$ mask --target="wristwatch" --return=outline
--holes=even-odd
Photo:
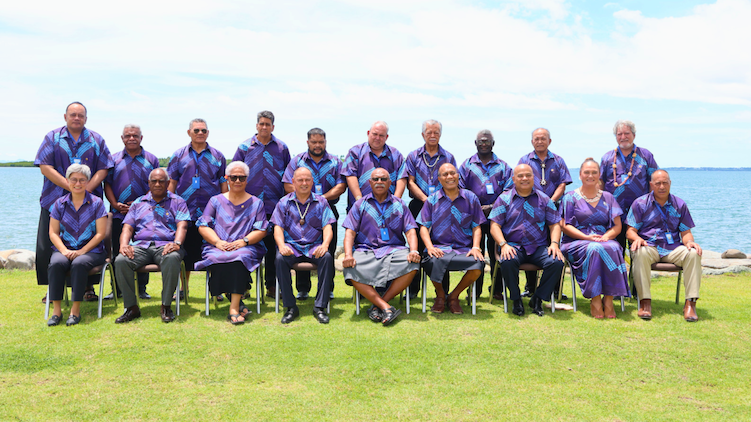
[[[505,241],[498,244],[499,249],[500,248],[501,248],[509,243]]]
[[[182,246],[182,242],[178,241],[176,241],[172,242],[181,247]]]
[[[243,238],[243,240],[246,244],[247,245],[249,244],[249,240],[247,236]]]

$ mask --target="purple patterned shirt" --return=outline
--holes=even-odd
[[[574,190],[566,193],[562,198],[561,207],[563,216],[564,224],[573,226],[586,235],[596,234],[597,235],[604,235],[606,231],[613,227],[615,218],[621,216],[623,212],[614,197],[608,192],[603,191],[601,199],[594,205],[587,202],[585,197],[581,195],[578,191]],[[562,243],[572,242],[576,240],[564,234]]]
[[[34,166],[50,165],[64,177],[69,166],[75,162],[87,165],[90,169],[93,176],[97,171],[112,168],[113,164],[110,154],[104,140],[99,134],[84,127],[78,142],[73,139],[69,133],[65,125],[47,133],[38,151],[34,162]],[[41,207],[50,210],[57,199],[69,192],[65,189],[61,188],[45,177],[40,202]],[[101,198],[103,191],[101,185],[94,190],[93,194]]]
[[[352,230],[356,233],[355,240],[355,251],[373,251],[377,259],[380,259],[396,250],[406,249],[404,233],[412,229],[417,229],[417,225],[408,208],[401,199],[390,194],[383,203],[379,203],[370,193],[355,202],[343,223],[343,228]]]
[[[487,165],[483,164],[478,155],[479,154],[475,154],[464,162],[459,169],[460,181],[459,186],[463,189],[468,189],[477,195],[481,205],[492,205],[501,193],[513,186],[512,174],[512,170],[505,161],[501,160],[494,153]],[[488,183],[491,187],[487,187]]]
[[[271,215],[279,199],[285,195],[282,179],[284,172],[291,160],[288,146],[272,134],[269,143],[265,145],[258,141],[256,135],[240,144],[234,156],[232,161],[244,161],[250,169],[250,174],[246,187],[247,192],[263,200],[266,214]]]
[[[303,255],[312,258],[316,248],[322,244],[323,238],[323,229],[326,225],[337,224],[327,200],[322,196],[311,193],[306,203],[300,203],[297,199],[296,194],[292,192],[282,198],[276,206],[271,218],[271,223],[281,227],[284,231],[285,242],[292,250],[294,255],[298,257]],[[304,213],[304,225],[299,224]]]
[[[604,190],[609,191],[615,198],[626,215],[635,199],[650,192],[650,188],[649,184],[652,174],[660,168],[655,161],[652,154],[648,150],[634,146],[634,150],[629,156],[624,158],[616,149],[609,151],[603,155],[600,165],[601,171],[601,179],[604,185]],[[632,174],[624,184],[616,187],[613,184],[617,174],[617,182],[621,184],[628,174],[633,159],[633,152],[636,152],[636,161],[633,163]],[[614,175],[613,167],[614,159],[617,168]]]
[[[541,184],[542,178],[542,162],[534,151],[521,157],[518,164],[528,164],[532,168],[534,175],[534,189],[540,190],[551,198],[557,188],[561,183],[572,184],[572,179],[565,161],[559,156],[549,151],[545,163],[545,169],[544,171],[546,183],[543,187]]]
[[[636,199],[633,203],[626,219],[626,224],[636,229],[640,237],[646,240],[647,244],[657,248],[660,258],[665,256],[682,244],[682,239],[680,233],[689,230],[695,226],[687,206],[683,200],[674,195],[670,194],[665,206],[661,207],[654,197],[655,193],[651,192]]]
[[[438,179],[438,171],[441,165],[446,163],[450,163],[456,167],[456,161],[453,155],[438,145],[438,151],[434,156],[429,156],[424,145],[419,148],[409,153],[406,159],[406,175],[414,177],[417,185],[426,196],[441,189],[441,185]],[[414,198],[414,195],[410,192],[409,196]]]
[[[131,202],[149,192],[148,179],[150,172],[154,169],[159,167],[159,161],[157,157],[142,148],[141,153],[134,158],[132,158],[125,149],[112,155],[112,159],[114,163],[114,167],[109,170],[105,183],[110,185],[118,202],[126,204]],[[122,220],[125,216],[112,206],[113,218]]]
[[[60,221],[60,231],[59,235],[64,245],[71,250],[79,250],[85,246],[96,234],[96,222],[99,218],[106,217],[107,213],[102,200],[86,191],[83,205],[76,211],[71,194],[69,193],[58,199],[53,205],[50,212],[50,218]],[[96,253],[103,253],[105,249],[102,241],[89,252]],[[58,249],[53,245],[52,247],[56,252]]]
[[[210,198],[221,193],[221,183],[226,182],[225,175],[226,160],[222,153],[207,144],[204,150],[198,155],[190,144],[177,150],[170,159],[167,170],[170,179],[178,181],[175,193],[182,197],[186,202],[191,214],[191,220],[195,222],[200,218]],[[197,175],[200,179],[200,187],[193,186],[193,180]]]
[[[363,197],[372,192],[369,182],[370,176],[373,170],[379,167],[383,168],[389,172],[391,183],[389,193],[394,194],[397,180],[402,179],[407,177],[406,170],[406,165],[400,152],[395,148],[385,144],[382,153],[377,157],[372,152],[368,142],[350,148],[343,165],[342,174],[345,178],[349,176],[354,176],[358,178],[358,183]],[[355,200],[351,192],[348,192],[348,206],[351,207]]]
[[[460,189],[456,199],[452,201],[441,189],[428,197],[417,219],[417,223],[431,230],[431,239],[434,246],[447,253],[453,251],[459,254],[467,254],[472,246],[472,229],[486,222],[479,200],[475,194],[468,190]]]
[[[295,170],[300,167],[308,168],[312,172],[314,183],[313,192],[319,195],[323,195],[336,186],[347,182],[342,175],[342,163],[339,158],[331,154],[325,152],[318,164],[310,156],[307,151],[294,157],[289,163],[282,178],[282,182],[291,184]],[[329,203],[335,204],[339,201],[338,197]],[[319,184],[321,189],[317,191]]]
[[[190,214],[186,202],[180,197],[168,191],[166,196],[161,202],[157,203],[150,192],[136,199],[132,204],[123,222],[135,229],[130,245],[148,248],[152,241],[158,248],[174,241],[178,222],[183,221],[190,221]],[[112,241],[119,241],[118,238]]]
[[[499,224],[508,244],[519,250],[522,246],[528,254],[532,254],[540,246],[547,245],[547,226],[559,223],[561,219],[560,211],[556,209],[555,205],[549,197],[541,191],[533,189],[532,193],[525,198],[517,194],[515,186],[502,193],[495,202],[489,216],[490,220]]]

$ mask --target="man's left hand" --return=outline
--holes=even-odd
[[[482,254],[481,250],[473,248],[465,255],[468,257],[474,257],[476,261],[480,261],[485,259],[483,254]]]
[[[548,255],[551,256],[551,255],[556,259],[561,261],[565,260],[559,248],[558,244],[554,243],[550,243],[552,244],[547,248],[548,252]]]
[[[416,251],[411,251],[408,255],[408,261],[412,263],[419,263],[421,259],[420,253]]]
[[[164,246],[162,254],[163,256],[168,254],[179,250],[180,246],[173,242]]]
[[[696,243],[692,241],[690,242],[688,242],[684,245],[689,249],[695,249],[698,255],[701,256],[702,254],[702,250],[700,246]]]
[[[316,258],[320,258],[325,255],[326,252],[328,252],[328,247],[324,247],[323,245],[319,245],[314,251],[313,256]]]

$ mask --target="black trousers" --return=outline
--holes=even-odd
[[[296,272],[296,288],[298,292],[310,292],[311,288],[311,273],[307,271]],[[338,236],[338,224],[339,214],[335,204],[328,203],[337,221],[333,225],[333,237],[328,249],[332,259],[335,258],[335,254],[337,246]],[[330,291],[334,291],[334,283],[332,278],[331,288]]]
[[[40,212],[36,245],[36,253],[35,262],[37,279],[38,285],[48,285],[48,269],[52,252],[52,244],[49,235],[49,228],[50,214],[49,210],[42,208]]]

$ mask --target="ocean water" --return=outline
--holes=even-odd
[[[676,170],[671,172],[672,187],[671,192],[686,201],[696,226],[692,231],[697,242],[705,249],[720,252],[732,248],[751,254],[751,238],[747,224],[751,222],[751,197],[748,186],[751,186],[751,171],[716,171]],[[39,216],[39,200],[42,184],[42,177],[38,168],[0,168],[0,250],[13,249],[23,249],[34,250]],[[342,197],[337,207],[340,213],[339,245],[345,236],[341,226],[345,216],[346,196]],[[575,180],[566,190],[572,190],[579,186],[578,174],[571,174]],[[405,201],[409,199],[405,193]]]

